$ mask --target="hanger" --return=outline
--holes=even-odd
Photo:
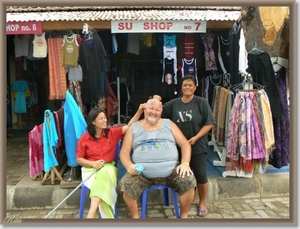
[[[67,35],[68,37],[72,37],[74,34],[72,30],[72,29],[67,26],[66,27],[67,31]]]
[[[234,91],[236,91],[241,88],[243,89],[244,87],[247,83],[250,83],[254,86],[259,89],[264,89],[265,87],[265,86],[260,84],[253,81],[252,78],[251,74],[244,74],[244,80],[241,82],[231,86],[230,89]]]
[[[85,23],[84,22],[83,27],[82,33],[84,34],[88,34],[89,30],[89,27],[87,23]]]
[[[252,48],[248,53],[248,54],[254,51],[257,51],[263,53],[265,52],[257,48],[257,43],[256,42],[252,42],[253,47]]]
[[[168,59],[172,59],[171,55],[170,57],[170,52],[174,52],[172,51],[165,51],[169,54],[165,57]]]

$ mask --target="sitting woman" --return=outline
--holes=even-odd
[[[116,189],[117,179],[117,169],[114,162],[116,150],[116,147],[120,139],[122,139],[125,133],[131,124],[139,119],[143,111],[145,104],[141,104],[138,110],[127,125],[120,126],[112,128],[108,128],[106,115],[104,110],[100,108],[93,108],[89,113],[87,119],[88,124],[87,128],[87,132],[82,135],[78,141],[77,145],[76,158],[78,164],[82,166],[82,180],[84,180],[91,176],[84,184],[90,189],[90,200],[91,198],[90,208],[86,218],[94,218],[98,207],[102,218],[114,218],[115,205],[117,197]],[[93,175],[90,174],[97,170]]]

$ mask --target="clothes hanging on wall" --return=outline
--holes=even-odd
[[[69,85],[68,90],[75,100],[79,107],[84,117],[87,117],[87,111],[85,106],[83,105],[81,93],[81,85],[79,81],[69,81]]]
[[[184,58],[189,59],[195,58],[195,34],[191,33],[186,33],[184,36]]]
[[[36,34],[34,35],[33,46],[33,57],[38,58],[45,58],[47,55],[47,42],[45,38],[45,32],[41,33],[43,34]]]
[[[201,34],[201,39],[204,46],[204,50],[205,66],[205,70],[208,71],[214,71],[218,70],[217,65],[215,54],[213,47],[214,40],[215,36],[213,33],[210,33],[206,34]]]
[[[15,57],[18,58],[16,57],[28,56],[29,44],[29,35],[16,35],[13,40],[14,40],[15,50]]]
[[[197,68],[196,59],[194,58],[190,59],[192,60],[188,60],[184,58],[182,60],[182,67],[181,72],[182,70],[182,76],[186,75],[187,74],[193,75],[195,77],[196,81],[196,86],[198,86]]]
[[[63,100],[65,99],[65,95],[67,88],[67,80],[65,68],[63,65],[62,46],[62,42],[63,42],[61,38],[49,38],[47,39],[48,47],[48,57],[49,79],[49,92],[48,99],[51,100]]]
[[[230,63],[230,71],[229,71],[231,76],[230,79],[230,84],[233,85],[238,83],[242,81],[238,71],[239,69],[239,55],[240,51],[239,44],[241,29],[241,25],[237,22],[235,22],[232,28],[229,32],[229,43]]]
[[[15,80],[12,86],[13,98],[15,99],[14,108],[14,112],[17,113],[26,113],[27,111],[26,98],[30,96],[30,91],[27,82],[24,80]]]
[[[37,60],[41,60],[44,58],[37,58],[33,57],[33,53],[34,45],[33,43],[35,35],[29,35],[29,39],[28,50],[28,56],[27,54],[26,58],[31,61]]]
[[[89,34],[85,34],[79,48],[79,63],[82,69],[82,82],[81,86],[82,94],[82,98],[83,104],[87,107],[93,104],[98,104],[99,100],[103,99],[108,95],[108,91],[105,82],[105,76],[104,72],[109,69],[109,65],[108,58],[106,54],[104,46],[100,37],[97,32],[92,32],[92,30]]]
[[[68,75],[68,80],[71,81],[82,82],[82,69],[80,65],[79,64],[76,66],[66,67],[66,71]]]
[[[127,52],[130,53],[137,55],[141,54],[140,53],[140,44],[141,34],[137,33],[130,33],[128,34],[127,47]]]
[[[173,75],[174,80],[174,84],[177,84],[177,35],[173,34],[171,35],[167,34],[163,34],[163,60],[162,58],[163,64],[163,71],[162,82],[164,82],[164,76],[166,65],[165,61],[166,59],[170,60],[173,59],[173,67],[174,77]],[[167,63],[170,64],[170,62]]]
[[[71,36],[64,35],[63,38],[62,50],[63,58],[63,65],[69,67],[74,67],[78,66],[79,49],[79,45],[77,42],[77,34],[71,34]]]
[[[282,102],[280,96],[278,85],[272,65],[270,58],[270,56],[267,52],[263,52],[263,53],[256,54],[248,53],[248,68],[246,71],[252,75],[253,81],[265,86],[265,90],[267,94],[269,99],[273,117],[276,118],[281,117],[284,113]]]
[[[177,47],[171,47],[163,46],[163,71],[162,82],[164,82],[164,74],[166,66],[166,64],[165,60],[173,60],[173,64],[174,80],[174,84],[177,84],[177,73]],[[171,61],[168,61],[168,66],[170,62]]]
[[[166,58],[164,60],[165,66],[163,74],[164,76],[164,81],[163,79],[161,94],[163,103],[164,103],[176,97],[174,93],[175,91],[175,86],[174,80],[175,76],[174,67],[174,59],[170,59]]]
[[[286,72],[286,68],[280,68],[275,74],[277,82],[278,82],[280,97],[283,105],[284,113],[280,118],[273,118],[274,129],[275,141],[275,149],[271,152],[270,157],[270,164],[277,168],[281,168],[289,165],[290,159],[290,138],[289,134],[290,130],[290,121],[289,108],[287,98]]]

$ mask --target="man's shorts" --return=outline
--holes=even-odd
[[[123,176],[119,183],[121,191],[126,193],[129,196],[136,200],[138,200],[142,193],[144,189],[153,184],[160,185],[168,185],[174,189],[179,195],[180,196],[191,189],[196,187],[196,180],[194,176],[194,175],[185,176],[184,178],[179,177],[179,176],[176,172],[176,166],[169,177],[161,178],[147,178],[141,174],[139,175],[131,175],[127,173]]]

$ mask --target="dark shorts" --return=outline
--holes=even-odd
[[[129,196],[137,200],[139,199],[144,189],[152,184],[163,185],[161,184],[168,185],[174,189],[179,195],[180,196],[191,189],[196,187],[196,181],[194,175],[186,176],[183,178],[179,177],[176,172],[176,166],[175,168],[170,176],[165,178],[147,178],[141,174],[142,175],[135,175],[133,176],[127,173],[123,176],[119,183],[121,191],[126,193]]]
[[[200,154],[192,155],[191,158],[190,162],[190,166],[193,172],[198,184],[204,184],[208,182],[207,174],[206,169],[207,157],[207,153],[202,153]],[[177,147],[179,154],[179,161],[181,161],[181,151],[180,147]]]
[[[204,184],[208,182],[206,170],[207,156],[206,152],[201,154],[196,155],[192,155],[190,163],[190,166],[192,170],[197,181],[197,183],[202,184]]]

